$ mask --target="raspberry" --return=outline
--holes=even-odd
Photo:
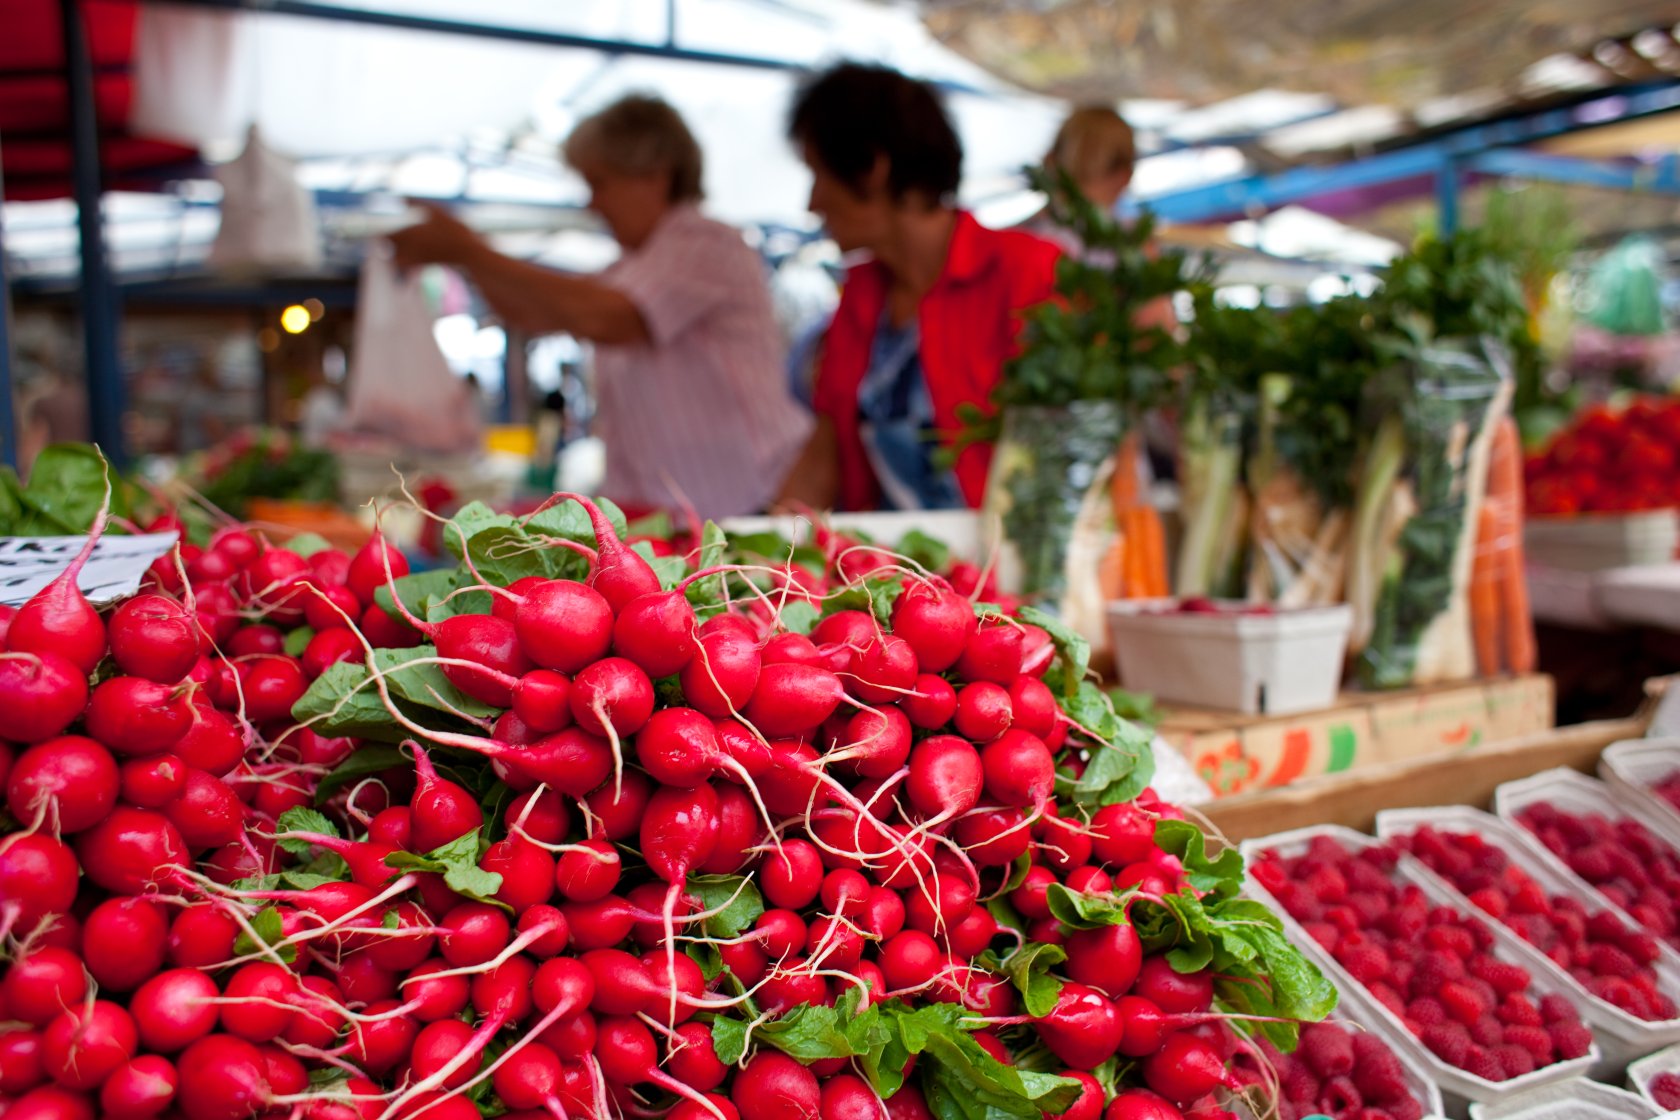
[[[1591,883],[1603,882],[1611,876],[1613,864],[1609,853],[1601,847],[1594,846],[1575,851],[1565,857],[1567,863],[1577,875]]]
[[[1390,969],[1390,958],[1380,947],[1367,941],[1350,947],[1345,942],[1336,958],[1358,982],[1367,986],[1386,977]]]
[[[1647,1092],[1660,1107],[1670,1110],[1680,1110],[1680,1073],[1666,1071],[1660,1073],[1646,1085]]]
[[[1626,924],[1609,909],[1600,909],[1587,918],[1586,929],[1594,941],[1619,941],[1627,931]]]
[[[1347,904],[1358,916],[1363,927],[1373,926],[1388,910],[1388,902],[1383,896],[1369,892],[1355,892],[1348,896]]]
[[[1324,921],[1317,921],[1303,924],[1304,930],[1313,941],[1321,945],[1328,951],[1335,954],[1340,944],[1342,934],[1338,928]]]
[[[1308,1025],[1301,1031],[1297,1053],[1303,1062],[1318,1076],[1327,1079],[1348,1074],[1354,1068],[1354,1050],[1351,1037],[1342,1028],[1326,1023]]]
[[[1542,915],[1549,909],[1546,896],[1538,884],[1529,881],[1514,890],[1507,898],[1507,908],[1509,913],[1529,915]]]
[[[1363,923],[1358,913],[1350,906],[1344,904],[1326,905],[1323,911],[1323,920],[1334,926],[1343,934],[1347,936],[1358,934],[1362,928]]]
[[[1461,958],[1468,957],[1475,949],[1474,939],[1468,930],[1457,924],[1434,923],[1423,933],[1423,942],[1427,947],[1452,953]],[[1449,920],[1456,922],[1456,916]]]
[[[1490,1081],[1498,1082],[1506,1080],[1508,1076],[1503,1066],[1494,1054],[1480,1047],[1471,1046],[1460,1068],[1474,1076]]]
[[[1560,1059],[1571,1059],[1587,1055],[1593,1042],[1590,1030],[1583,1024],[1577,1021],[1562,1021],[1551,1024],[1547,1029],[1549,1037]]]
[[[1535,1071],[1536,1063],[1533,1057],[1524,1047],[1517,1045],[1501,1045],[1494,1048],[1493,1055],[1501,1067],[1507,1079],[1519,1077]]]
[[[1520,1046],[1527,1050],[1537,1066],[1550,1064],[1553,1059],[1553,1048],[1551,1040],[1546,1031],[1537,1026],[1509,1026],[1505,1031],[1505,1040],[1507,1044]]]
[[[1461,979],[1467,974],[1462,960],[1452,953],[1436,950],[1427,951],[1419,960],[1411,978],[1410,990],[1419,995],[1435,995],[1441,986],[1448,982]]]
[[[1659,948],[1657,940],[1644,932],[1628,930],[1621,937],[1619,943],[1622,949],[1643,966],[1653,963],[1659,955]]]
[[[1499,1019],[1508,1026],[1529,1027],[1540,1027],[1543,1020],[1538,1009],[1525,994],[1515,993],[1505,997],[1497,1011]]]
[[[1322,1088],[1319,1099],[1319,1108],[1323,1112],[1334,1116],[1338,1116],[1361,1109],[1364,1103],[1363,1098],[1352,1080],[1344,1075],[1329,1080]]]
[[[1447,1012],[1435,998],[1425,996],[1413,1000],[1407,1005],[1405,1016],[1424,1028],[1443,1024],[1448,1022]]]
[[[1351,1114],[1350,1120],[1394,1120],[1392,1112],[1378,1108],[1366,1107],[1355,1113]]]
[[[1625,977],[1639,971],[1639,963],[1623,949],[1613,944],[1601,943],[1592,946],[1588,960],[1588,967],[1601,976],[1610,977]]]
[[[1391,949],[1389,976],[1392,986],[1396,990],[1405,990],[1409,988],[1416,966],[1409,961],[1396,959],[1396,955]]]
[[[1563,995],[1555,993],[1546,993],[1541,997],[1539,1008],[1543,1022],[1548,1025],[1558,1022],[1575,1021],[1578,1017],[1573,1004]]]
[[[1282,1095],[1293,1101],[1316,1101],[1319,1091],[1320,1080],[1300,1060],[1291,1060],[1280,1070],[1279,1081]]]
[[[1393,1120],[1423,1120],[1424,1113],[1422,1104],[1408,1096],[1393,1099],[1386,1103],[1386,1110]]]
[[[1425,1027],[1420,1039],[1428,1049],[1450,1065],[1461,1067],[1472,1045],[1468,1032],[1458,1023],[1444,1023]]]
[[[1531,982],[1530,974],[1520,966],[1490,957],[1479,957],[1471,960],[1469,970],[1472,975],[1489,983],[1500,997],[1525,991]]]
[[[1491,1048],[1500,1045],[1504,1040],[1504,1027],[1495,1017],[1484,1016],[1468,1026],[1473,1041],[1478,1045]]]
[[[1346,900],[1348,893],[1348,885],[1346,879],[1335,866],[1321,866],[1305,877],[1303,884],[1308,894],[1320,902],[1330,904],[1338,904]]]
[[[1398,1017],[1405,1017],[1407,1005],[1396,989],[1385,983],[1378,982],[1369,985],[1370,994],[1380,1003]]]
[[[1392,885],[1384,873],[1368,861],[1355,861],[1344,867],[1344,875],[1351,891],[1374,894],[1385,898],[1392,893]]]
[[[1496,920],[1504,917],[1508,909],[1506,897],[1494,887],[1485,887],[1471,892],[1468,896],[1470,902]]]
[[[1443,985],[1440,990],[1439,997],[1441,1003],[1450,1018],[1467,1027],[1476,1022],[1489,1008],[1475,989],[1467,983],[1460,981],[1454,981]]]

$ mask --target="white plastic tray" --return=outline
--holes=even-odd
[[[1516,824],[1469,807],[1443,806],[1430,808],[1387,810],[1378,813],[1375,830],[1380,838],[1408,835],[1425,823],[1443,832],[1479,835],[1502,850],[1516,866],[1533,878],[1549,896],[1568,896],[1581,903],[1590,914],[1606,909],[1633,930],[1638,925],[1610,905],[1599,893],[1561,867],[1526,831]],[[1642,1020],[1591,994],[1570,974],[1499,921],[1492,924],[1496,938],[1528,958],[1530,971],[1543,970],[1565,988],[1605,1051],[1601,1065],[1593,1070],[1595,1076],[1615,1079],[1630,1060],[1680,1040],[1680,1018],[1656,1021]],[[1659,955],[1653,966],[1661,993],[1680,1002],[1680,955],[1659,940]],[[1420,873],[1428,876],[1464,911],[1475,906],[1446,879],[1417,860]]]
[[[1580,1079],[1572,1079],[1531,1089],[1499,1103],[1477,1103],[1470,1106],[1470,1120],[1653,1120],[1662,1111],[1640,1096],[1602,1083]]]
[[[1630,1064],[1627,1071],[1627,1081],[1630,1088],[1661,1112],[1661,1108],[1647,1089],[1649,1082],[1662,1072],[1680,1072],[1680,1046],[1674,1046],[1657,1052]]]
[[[1439,1087],[1448,1117],[1465,1117],[1471,1102],[1503,1102],[1529,1088],[1587,1074],[1603,1057],[1596,1039],[1585,1056],[1555,1063],[1504,1082],[1488,1081],[1443,1061],[1424,1046],[1389,1009],[1382,1005],[1290,916],[1264,886],[1249,874],[1244,890],[1273,909],[1282,921],[1291,940],[1333,980],[1345,1000],[1372,1017],[1391,1048],[1409,1055]],[[1304,853],[1313,838],[1327,836],[1357,851],[1382,844],[1379,840],[1340,826],[1321,824],[1242,842],[1240,849],[1249,867],[1261,852],[1271,851],[1288,858]],[[1400,882],[1411,882],[1451,906],[1425,868],[1411,857],[1402,855],[1393,873]],[[1513,952],[1494,930],[1493,957],[1528,967],[1528,953]],[[1531,973],[1534,990],[1570,995],[1549,973],[1534,968]],[[1479,911],[1458,907],[1467,919],[1488,922]]]
[[[1538,802],[1549,802],[1563,811],[1580,814],[1599,814],[1611,819],[1626,818],[1638,821],[1671,847],[1680,853],[1680,824],[1647,810],[1643,805],[1618,794],[1600,781],[1570,769],[1558,768],[1504,784],[1496,789],[1494,803],[1495,813],[1522,828],[1516,818],[1522,810]]]
[[[1680,810],[1654,792],[1654,786],[1680,771],[1680,737],[1626,740],[1611,744],[1602,755],[1598,768],[1600,777],[1610,786],[1626,791],[1651,814],[1667,821],[1676,828],[1680,828]]]

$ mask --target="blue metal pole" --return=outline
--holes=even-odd
[[[87,36],[77,0],[59,0],[71,120],[73,158],[72,177],[80,240],[80,298],[91,435],[109,460],[118,467],[127,465],[122,426],[124,394],[117,347],[118,321],[117,299],[104,243],[101,209],[101,172],[97,117]]]
[[[1459,224],[1459,198],[1462,167],[1459,158],[1449,155],[1442,158],[1436,174],[1436,196],[1438,212],[1438,233],[1444,237],[1451,235],[1457,231]]]
[[[5,259],[3,210],[0,210],[0,461],[15,469],[18,465],[17,446],[17,428],[15,414],[15,393],[13,381],[13,345],[11,329],[11,311],[10,288]],[[0,187],[3,187],[3,172],[0,172]]]

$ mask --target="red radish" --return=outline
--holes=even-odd
[[[871,704],[892,703],[913,689],[917,678],[917,662],[915,653],[906,641],[891,635],[875,634],[857,650],[852,661],[852,671],[856,678],[851,681],[851,690],[858,699]]]
[[[556,862],[546,851],[531,842],[515,838],[507,838],[492,844],[478,863],[481,869],[502,875],[502,885],[495,898],[512,909],[515,915],[522,915],[533,906],[546,902],[554,891]]]
[[[579,727],[593,734],[608,735],[608,729],[621,738],[634,734],[647,722],[654,709],[653,685],[647,674],[633,662],[620,657],[606,657],[586,666],[575,676],[571,702],[573,715]]]
[[[577,502],[589,517],[596,539],[596,561],[589,578],[590,585],[610,603],[613,611],[618,612],[637,597],[660,591],[659,579],[647,561],[620,540],[610,520],[596,503],[581,495],[560,491],[552,499],[565,499]]]
[[[746,721],[769,739],[786,738],[808,733],[821,725],[841,702],[844,691],[839,678],[827,670],[806,664],[765,664],[746,710]]]
[[[1012,728],[985,746],[981,753],[986,795],[991,802],[1028,808],[1036,808],[1045,804],[1052,796],[1055,780],[1054,759],[1042,740],[1027,732]]]
[[[369,1005],[365,1010],[369,1017],[358,1021],[353,1025],[347,1039],[350,1057],[361,1067],[373,1074],[387,1073],[409,1058],[420,1028],[415,1021],[401,1015],[390,1015],[404,1006],[394,1000],[383,1000]]]
[[[101,820],[114,806],[119,787],[118,769],[110,753],[94,740],[80,736],[64,736],[36,744],[23,752],[12,764],[6,788],[6,800],[13,816],[27,825],[38,820],[62,833],[80,832]]]
[[[946,819],[961,816],[978,805],[984,779],[981,757],[971,744],[956,736],[939,735],[921,741],[911,752],[905,792],[912,806],[925,817]]]
[[[243,573],[239,582],[249,587],[250,606],[260,612],[271,623],[289,628],[301,625],[304,620],[304,605],[315,597],[309,585],[310,569],[307,561],[286,549],[270,548],[263,552]]]
[[[263,624],[242,626],[226,643],[225,653],[232,658],[253,658],[280,655],[284,652],[285,633],[276,626]]]
[[[375,592],[389,581],[409,575],[409,565],[405,556],[386,542],[382,534],[376,529],[372,537],[350,560],[345,582],[349,589],[362,604],[370,606],[375,603]]]
[[[0,1097],[16,1098],[46,1081],[47,1076],[41,1065],[41,1037],[38,1031],[13,1027],[0,1030]]]
[[[505,764],[512,774],[533,782],[546,784],[551,790],[570,797],[581,798],[602,786],[613,773],[613,754],[609,740],[578,727],[569,728],[496,756],[498,765]]]
[[[758,810],[750,794],[738,786],[726,783],[717,787],[719,831],[718,842],[712,856],[700,866],[700,870],[707,874],[733,874],[758,860],[756,850],[766,838],[767,827],[761,822]]]
[[[1142,945],[1133,927],[1128,923],[1070,932],[1065,943],[1067,955],[1067,972],[1072,979],[1095,989],[1112,998],[1124,995],[1136,980],[1142,961]]]
[[[298,659],[282,655],[269,655],[242,665],[241,678],[246,717],[259,723],[290,718],[293,707],[308,689],[309,682]]]
[[[1116,867],[1124,866],[1146,859],[1154,849],[1154,821],[1133,805],[1119,804],[1102,807],[1092,816],[1091,833],[1095,854],[1103,863]]]
[[[449,911],[438,923],[440,955],[453,967],[460,968],[482,964],[495,958],[506,946],[509,939],[510,925],[503,911],[489,904],[474,902],[463,902]]]
[[[956,695],[956,709],[953,721],[959,734],[978,743],[990,742],[1002,734],[1010,725],[1013,719],[1009,692],[1002,687],[986,680],[964,686]]]
[[[1051,735],[1061,718],[1062,713],[1053,692],[1040,680],[1034,677],[1022,676],[1013,681],[1008,689],[1014,726],[1044,739]]]
[[[671,590],[640,596],[619,608],[613,629],[613,648],[615,653],[637,664],[651,677],[657,679],[674,675],[690,663],[697,649],[696,629],[697,623],[694,612],[681,591]]]
[[[823,873],[822,858],[816,847],[807,841],[789,838],[767,856],[757,878],[766,899],[776,907],[797,911],[808,905],[816,898],[821,887]]]
[[[512,702],[513,710],[527,726],[540,733],[552,733],[562,730],[570,724],[573,718],[570,707],[572,681],[563,674],[546,669],[536,669],[524,674],[513,690]]]
[[[179,1110],[186,1120],[240,1120],[260,1113],[267,1104],[271,1093],[266,1064],[262,1052],[249,1042],[226,1035],[213,1035],[194,1042],[180,1057],[176,1064],[179,1081],[177,1099]]]
[[[322,675],[334,664],[342,661],[361,662],[364,652],[361,638],[346,628],[338,627],[316,633],[304,648],[299,660],[305,676],[312,680]]]
[[[1169,1102],[1155,1093],[1145,1089],[1128,1089],[1118,1094],[1110,1103],[1105,1114],[1105,1120],[1184,1120],[1183,1114]]]
[[[145,1049],[166,1054],[176,1052],[213,1031],[218,1021],[218,1009],[214,1001],[219,994],[214,982],[198,968],[177,968],[159,973],[142,984],[130,998],[129,1009],[134,1018],[140,1043]]]
[[[456,1016],[468,1005],[470,998],[470,982],[462,974],[434,976],[434,974],[454,971],[446,962],[440,960],[425,962],[413,968],[401,984],[402,993],[415,1018],[422,1022],[431,1022]],[[340,979],[344,978],[341,970]]]
[[[772,636],[765,642],[761,651],[761,661],[764,666],[775,664],[799,664],[817,666],[824,664],[824,658],[811,638],[798,633],[786,633]]]
[[[710,1028],[702,1023],[684,1023],[676,1029],[676,1037],[668,1042],[666,1066],[673,1076],[693,1088],[704,1091],[719,1087],[726,1079],[730,1070],[716,1056]]]
[[[752,696],[764,663],[750,628],[737,616],[722,614],[699,625],[695,654],[681,669],[679,679],[685,698],[691,706],[716,719],[732,716],[744,708]]]
[[[245,811],[237,796],[225,782],[202,771],[188,768],[181,796],[165,805],[163,813],[176,828],[189,849],[199,850],[238,842],[243,834]]]
[[[178,798],[185,788],[188,768],[179,756],[165,753],[125,761],[120,772],[120,791],[124,801],[141,808],[157,809]]]
[[[297,988],[297,977],[286,968],[265,960],[242,964],[227,980],[223,990],[225,999],[220,1008],[221,1028],[227,1033],[251,1042],[265,1042],[280,1036],[292,1022],[295,1012],[290,1005]]]
[[[637,834],[641,820],[653,791],[652,783],[639,771],[630,770],[624,774],[621,789],[610,785],[592,793],[582,800],[588,816],[594,823],[589,833],[593,837],[601,837],[614,842],[625,841]]]
[[[1080,1096],[1061,1113],[1047,1114],[1048,1120],[1096,1120],[1103,1112],[1106,1096],[1101,1084],[1091,1075],[1082,1071],[1067,1071],[1060,1075],[1080,1082],[1082,1089]]]
[[[167,818],[156,812],[119,805],[103,820],[77,837],[76,848],[82,866],[93,883],[115,893],[137,894],[169,880],[178,868],[190,866],[191,860],[181,834]]]
[[[740,1120],[739,1112],[730,1100],[715,1093],[704,1093],[704,1104],[688,1099],[679,1100],[668,1114],[668,1120]]]
[[[121,604],[109,619],[108,632],[112,657],[123,673],[163,684],[174,684],[186,676],[200,655],[200,633],[192,615],[176,600],[157,594],[142,594]]]
[[[95,1120],[95,1113],[86,1096],[68,1091],[56,1086],[43,1086],[26,1093],[8,1106],[5,1120]]]
[[[513,701],[513,690],[504,680],[509,677],[517,678],[534,668],[512,623],[492,615],[464,614],[450,617],[432,627],[416,626],[434,639],[440,657],[481,665],[499,676],[458,665],[443,665],[444,675],[458,688],[468,695],[499,708],[509,708]]]
[[[899,704],[911,723],[924,730],[937,730],[944,727],[954,716],[957,705],[957,694],[949,682],[938,676],[924,673],[915,682],[912,693],[901,698]]]
[[[1240,1092],[1242,1086],[1227,1069],[1219,1054],[1206,1043],[1186,1032],[1176,1032],[1166,1037],[1159,1050],[1145,1058],[1142,1063],[1143,1078],[1150,1088],[1181,1108],[1221,1086]]]
[[[839,754],[850,761],[852,768],[865,777],[886,779],[903,767],[910,754],[912,743],[911,721],[899,707],[889,705],[878,709],[866,709],[857,712],[847,721],[839,743]]]
[[[611,646],[614,620],[613,609],[599,592],[586,585],[570,580],[551,580],[526,590],[517,608],[514,624],[519,641],[526,655],[539,666],[567,674],[574,674],[603,657]]]
[[[377,605],[369,605],[361,615],[359,628],[370,643],[377,648],[412,648],[420,643],[420,633],[399,618],[395,618]]]
[[[87,673],[59,654],[48,651],[36,654],[14,652],[0,654],[0,707],[6,711],[8,739],[26,743],[41,741],[58,735],[80,715],[88,700]]]
[[[348,586],[317,586],[305,606],[305,618],[308,626],[318,632],[353,626],[363,613],[364,608],[353,591]]]
[[[1143,961],[1134,988],[1136,994],[1151,1001],[1164,1012],[1182,1014],[1206,1012],[1212,1004],[1214,981],[1212,973],[1206,970],[1190,973],[1181,973],[1172,968],[1165,956],[1150,956]]]
[[[1011,622],[989,621],[979,627],[969,639],[955,667],[959,676],[968,681],[986,681],[1007,687],[1021,674],[1023,645],[1021,631]]]
[[[751,1057],[736,1076],[731,1088],[731,1098],[743,1120],[816,1120],[821,1114],[821,1090],[817,1079],[810,1069],[790,1057],[775,1050],[761,1049]]]
[[[14,653],[57,654],[79,668],[84,676],[91,673],[107,651],[107,635],[104,623],[78,587],[77,582],[105,529],[109,511],[109,494],[95,518],[86,541],[64,570],[20,607],[12,617],[6,633],[7,649]]]
[[[66,1089],[85,1091],[97,1089],[109,1075],[133,1056],[138,1044],[134,1021],[126,1010],[111,1001],[97,1000],[90,1003],[73,1005],[56,1016],[43,1030],[41,1053],[43,1068],[54,1081]]]
[[[85,722],[89,735],[111,749],[127,755],[141,756],[169,750],[182,738],[192,721],[191,708],[177,686],[163,685],[137,677],[112,677],[93,689],[85,716]]]
[[[171,963],[183,968],[206,969],[226,962],[234,956],[233,949],[240,930],[236,922],[214,904],[202,903],[180,907],[171,924],[167,942],[167,953]]]
[[[717,795],[710,785],[703,784],[690,790],[660,789],[654,793],[642,818],[640,833],[642,855],[655,875],[678,889],[692,870],[709,858],[717,842]]]
[[[662,709],[654,713],[636,736],[635,746],[637,761],[661,785],[690,789],[708,780],[716,771],[723,749],[713,722],[696,709],[676,707]]]
[[[171,749],[171,753],[178,756],[184,763],[219,777],[233,770],[243,757],[248,743],[248,731],[219,711],[194,707],[191,711],[191,723]]]
[[[621,857],[611,844],[601,839],[583,840],[560,857],[555,869],[555,883],[560,893],[570,900],[578,902],[592,902],[608,896],[617,885],[621,871]]]
[[[120,897],[108,899],[92,910],[84,920],[81,950],[90,972],[103,991],[131,992],[161,968],[165,958],[168,923],[158,907],[144,898]]]
[[[100,1095],[102,1115],[118,1120],[136,1120],[161,1114],[174,1099],[178,1085],[178,1076],[174,1066],[167,1059],[154,1055],[141,1055],[117,1068],[104,1082]]]
[[[977,627],[977,620],[971,605],[944,581],[936,578],[910,581],[894,603],[891,617],[892,633],[912,646],[919,666],[924,672],[939,673],[955,665]]]
[[[439,776],[434,768],[426,751],[415,743],[416,791],[411,801],[412,823],[411,843],[418,852],[431,852],[482,826],[483,813],[475,798],[464,788]]]
[[[55,947],[40,947],[13,961],[0,981],[0,1002],[6,1009],[7,1018],[39,1028],[44,1026],[65,1009],[82,1002],[89,988],[89,982],[81,958],[67,949]]]
[[[1122,1036],[1122,1025],[1116,1007],[1098,991],[1077,982],[1064,983],[1053,1010],[1035,1023],[1038,1034],[1052,1052],[1071,1068],[1092,1070],[1114,1054]]]
[[[836,645],[846,647],[854,651],[860,650],[881,632],[881,628],[870,613],[859,610],[843,610],[827,616],[820,620],[813,629],[810,636],[811,641],[818,646]]]
[[[530,1042],[509,1053],[492,1075],[492,1086],[504,1105],[511,1109],[538,1109],[555,1099],[561,1084],[562,1064],[558,1054],[539,1042]]]
[[[63,843],[45,834],[19,832],[0,838],[0,926],[11,920],[13,935],[30,932],[47,915],[67,912],[75,901],[78,870],[78,860]]]
[[[516,924],[516,932],[521,936],[538,930],[538,935],[526,943],[526,951],[530,956],[540,959],[552,958],[564,951],[570,940],[569,922],[562,911],[549,904],[538,904],[527,909]]]

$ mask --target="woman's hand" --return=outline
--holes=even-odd
[[[402,270],[433,263],[456,265],[465,263],[484,243],[480,237],[441,206],[426,202],[416,202],[427,216],[420,222],[388,236],[395,250],[395,264]]]

